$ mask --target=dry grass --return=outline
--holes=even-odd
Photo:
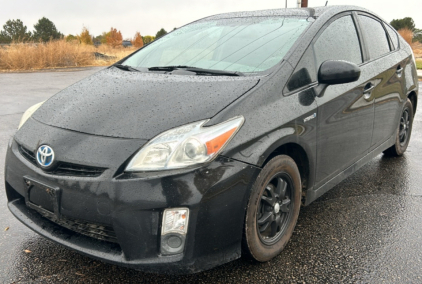
[[[411,47],[416,58],[422,58],[422,43],[418,42],[413,42],[411,45]]]
[[[119,60],[137,49],[135,48],[113,48],[106,46],[101,46],[97,48],[91,45],[85,45],[74,42],[67,42],[64,40],[59,40],[46,43],[32,43],[26,44],[18,43],[7,46],[0,47],[0,70],[25,70],[38,69],[66,67],[85,66],[100,66],[109,65]],[[95,52],[102,53],[110,57],[96,59]]]
[[[413,33],[410,29],[406,28],[398,30],[398,33],[404,38],[406,42],[410,45],[412,44],[413,37]]]
[[[99,46],[96,48],[94,47],[95,51],[105,55],[108,56],[116,58],[107,60],[99,59],[95,60],[94,64],[98,66],[105,66],[110,65],[119,60],[125,57],[138,49],[139,48],[133,47],[126,47],[126,48],[122,46],[115,48],[113,48],[110,46],[104,44]]]

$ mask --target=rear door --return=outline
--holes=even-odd
[[[390,31],[391,39],[390,39],[388,30],[380,20],[368,14],[360,13],[358,17],[360,28],[362,32],[364,41],[367,51],[367,59],[363,67],[373,73],[370,83],[373,90],[371,95],[375,106],[374,127],[371,145],[371,149],[376,148],[389,139],[396,132],[402,108],[403,100],[406,96],[404,76],[404,69],[406,65],[406,58],[400,59],[400,55],[396,52],[398,43],[397,36],[394,31]]]

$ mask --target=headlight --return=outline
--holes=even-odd
[[[212,161],[237,132],[243,124],[244,120],[243,116],[239,116],[220,124],[208,127],[202,127],[209,120],[206,120],[186,125],[166,131],[153,139],[142,148],[133,158],[127,166],[126,171],[154,171],[180,168]]]
[[[21,119],[19,124],[18,129],[22,128],[21,127],[32,115],[45,101],[38,103],[32,106],[25,111]]]

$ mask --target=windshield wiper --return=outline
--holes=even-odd
[[[177,69],[186,68],[190,66],[185,66],[179,65],[181,66],[163,66],[149,67],[148,70],[151,71],[172,71]]]
[[[178,65],[180,66],[163,66],[149,67],[148,70],[151,71],[172,71],[180,69],[182,69],[186,71],[194,72],[198,74],[208,74],[212,75],[231,76],[244,76],[244,74],[240,72],[236,71],[229,71],[221,70],[207,69],[190,66]]]
[[[135,71],[139,72],[141,71],[137,69],[127,65],[117,64],[113,64],[115,65],[111,65],[113,66],[126,71]]]

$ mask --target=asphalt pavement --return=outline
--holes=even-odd
[[[31,73],[4,73],[0,75],[0,283],[140,283],[327,283],[348,283],[352,282],[375,283],[422,283],[422,186],[422,109],[417,112],[413,127],[413,132],[407,152],[401,158],[389,158],[379,155],[353,175],[309,206],[302,208],[296,229],[291,240],[283,252],[270,262],[257,264],[241,259],[205,272],[184,276],[176,276],[149,274],[107,264],[88,258],[54,243],[36,234],[15,219],[7,209],[3,175],[5,154],[8,140],[15,132],[22,114],[26,108],[51,96],[61,89],[97,71],[102,68],[85,68],[74,71]],[[418,90],[422,94],[422,83]]]

